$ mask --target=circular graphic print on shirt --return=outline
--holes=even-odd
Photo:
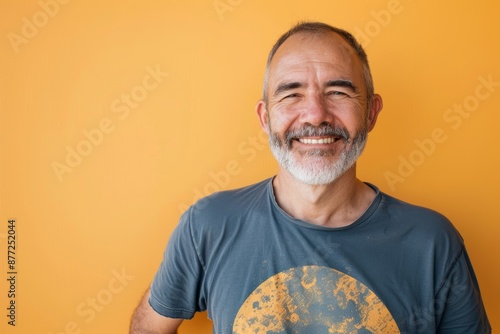
[[[352,277],[334,269],[320,266],[305,266],[291,269],[272,276],[256,288],[243,304],[235,318],[233,326],[233,334],[261,333],[274,334],[294,333],[301,334],[316,334],[320,333],[335,334],[354,333],[358,334],[371,333],[400,334],[399,329],[391,314],[379,298],[367,287]]]

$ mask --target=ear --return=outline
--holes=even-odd
[[[262,130],[269,135],[268,128],[268,115],[267,106],[265,101],[261,99],[262,100],[259,100],[256,106],[256,111],[261,127]]]
[[[368,132],[370,132],[374,127],[376,123],[377,119],[378,116],[383,107],[383,103],[382,98],[379,94],[374,94],[371,101],[371,106],[369,111],[368,112]]]

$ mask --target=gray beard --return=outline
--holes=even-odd
[[[300,182],[311,185],[323,185],[332,183],[353,166],[363,151],[366,144],[368,131],[365,126],[353,139],[349,139],[349,134],[344,128],[334,128],[330,125],[326,125],[318,127],[307,126],[299,130],[295,130],[285,133],[285,143],[280,139],[279,135],[273,132],[271,128],[270,122],[268,122],[270,148],[279,165],[287,171]],[[302,152],[295,152],[295,154],[291,151],[293,138],[304,136],[324,136],[326,135],[339,136],[345,144],[339,158],[331,164],[326,165],[323,157],[329,157],[337,152],[318,149],[313,149]],[[306,166],[296,159],[300,156],[317,158],[318,162],[312,162]]]

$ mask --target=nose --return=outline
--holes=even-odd
[[[304,100],[304,104],[301,113],[301,121],[304,123],[308,123],[314,126],[318,126],[324,122],[333,123],[333,116],[329,110],[326,103],[325,99],[319,94],[315,94],[310,96],[309,96]]]

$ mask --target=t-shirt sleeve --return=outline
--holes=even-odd
[[[193,242],[189,210],[181,217],[179,224],[174,231],[171,236],[165,251],[163,260],[156,274],[151,286],[151,293],[149,301],[152,308],[158,313],[164,316],[174,318],[191,319],[197,311],[205,311],[204,299],[201,295],[201,288],[204,271],[196,248]]]
[[[491,327],[486,314],[482,301],[477,280],[465,248],[462,248],[462,252],[450,270],[437,295],[435,306],[438,313],[442,312],[442,316],[440,320],[437,333],[442,334],[487,334],[491,333]]]

